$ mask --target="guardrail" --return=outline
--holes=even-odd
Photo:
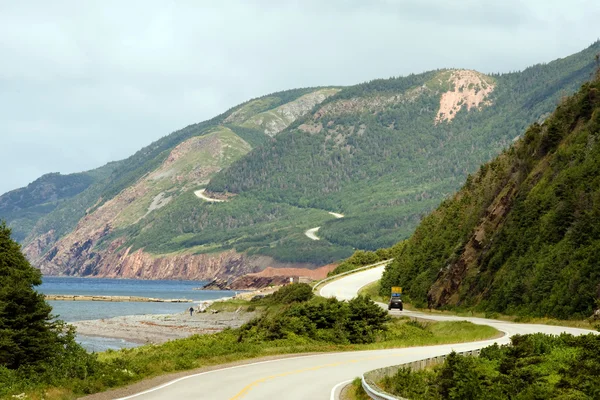
[[[395,396],[386,392],[377,385],[377,383],[386,377],[396,374],[399,369],[404,368],[409,368],[413,370],[420,370],[434,365],[441,364],[446,359],[447,355],[440,356],[424,359],[389,367],[382,368],[364,373],[361,378],[362,386],[369,397],[376,400],[410,400],[405,398]],[[479,356],[481,349],[475,349],[470,351],[456,353],[464,356]]]
[[[318,287],[324,283],[328,282],[328,281],[336,279],[340,277],[364,270],[381,266],[386,265],[390,263],[394,260],[392,257],[391,259],[385,260],[372,264],[355,269],[328,277],[321,280],[316,283],[313,287],[313,291],[316,291]]]

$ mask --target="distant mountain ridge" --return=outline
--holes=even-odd
[[[12,235],[16,241],[24,241],[39,219],[55,210],[61,203],[73,198],[87,189],[93,184],[106,178],[117,167],[119,163],[111,163],[94,170],[66,175],[55,173],[46,174],[32,182],[26,187],[7,192],[0,197],[0,216],[10,222],[13,228]]]
[[[21,230],[27,256],[47,274],[83,275],[148,278],[196,278],[231,277],[269,267],[315,267],[350,256],[354,248],[371,249],[388,246],[410,235],[422,216],[460,186],[466,175],[510,145],[531,122],[544,120],[565,93],[572,93],[591,75],[600,45],[596,43],[580,53],[517,73],[486,75],[467,70],[441,70],[405,77],[378,80],[350,87],[307,88],[276,93],[246,102],[208,121],[192,125],[163,138],[117,164],[106,177],[93,181],[88,187],[61,202],[51,212],[37,215],[28,227],[0,212],[12,226]],[[203,188],[211,195],[228,201],[210,204],[193,193]],[[308,239],[304,232],[319,225],[318,240]],[[334,217],[330,212],[345,214],[343,219]]]

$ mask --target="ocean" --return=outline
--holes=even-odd
[[[236,292],[231,291],[193,290],[204,285],[205,281],[142,280],[64,277],[43,277],[43,283],[35,289],[44,294],[129,296],[152,297],[166,299],[182,298],[192,300],[196,302],[233,296]],[[129,302],[73,301],[47,301],[52,306],[54,315],[67,322],[108,318],[127,315],[156,314],[170,314],[184,312],[190,307],[190,303],[163,303]],[[123,340],[97,337],[90,337],[78,335],[77,340],[89,351],[104,351],[110,349],[118,349],[138,346],[139,344]]]

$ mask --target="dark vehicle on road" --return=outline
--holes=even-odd
[[[400,297],[391,297],[388,306],[388,310],[392,310],[390,309],[395,308],[399,309],[399,311],[402,311],[403,309],[403,305],[402,301]]]

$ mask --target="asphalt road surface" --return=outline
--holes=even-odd
[[[193,375],[173,381],[153,389],[125,398],[146,399],[208,399],[255,400],[274,399],[297,400],[334,398],[343,383],[349,381],[367,371],[449,353],[453,350],[458,352],[476,349],[496,343],[507,344],[511,335],[539,332],[554,334],[564,333],[581,334],[592,332],[581,329],[553,326],[510,323],[479,318],[467,318],[448,316],[438,316],[406,311],[391,311],[395,314],[417,316],[437,320],[467,320],[477,324],[489,325],[505,333],[503,337],[491,340],[459,344],[367,351],[332,353],[296,357],[244,365]],[[320,294],[327,297],[334,296],[343,300],[353,298],[361,287],[380,278],[384,267],[379,267],[343,277],[326,285],[320,290]]]

